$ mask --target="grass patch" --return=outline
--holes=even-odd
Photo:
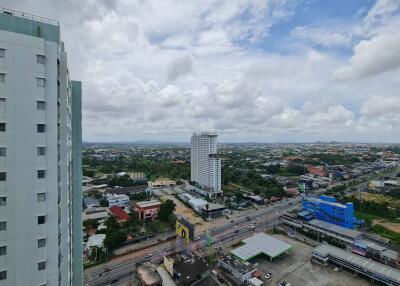
[[[371,227],[371,231],[388,239],[394,244],[398,246],[400,246],[400,234],[397,233],[388,229],[381,225],[377,224],[372,226]]]
[[[355,211],[355,216],[357,219],[361,219],[365,221],[366,222],[371,223],[374,219],[378,219],[381,218],[375,215],[359,211]]]

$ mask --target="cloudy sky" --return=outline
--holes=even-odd
[[[221,141],[297,142],[319,140],[344,140],[370,142],[400,142],[400,1],[396,0],[302,0],[189,0],[12,0],[0,0],[0,6],[6,7],[60,20],[63,39],[66,43],[73,78],[83,81],[84,94],[83,107],[83,136],[85,141],[128,141],[143,140],[188,141],[192,131],[212,130],[219,132]]]

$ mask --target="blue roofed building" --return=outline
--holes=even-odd
[[[303,197],[302,206],[303,210],[313,215],[315,218],[350,229],[354,229],[354,227],[357,222],[354,216],[354,208],[353,203],[349,203],[345,204],[338,203],[334,197],[326,196],[323,195],[319,197],[309,196]]]

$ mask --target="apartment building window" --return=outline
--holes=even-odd
[[[0,73],[0,82],[4,83],[5,82],[5,78],[6,74],[4,73]]]
[[[0,197],[0,206],[6,206],[7,202],[7,197],[3,196],[4,197]]]
[[[5,157],[6,155],[6,147],[0,147],[0,157]]]
[[[7,246],[0,246],[0,256],[3,256],[7,254]]]
[[[42,248],[46,246],[46,239],[44,238],[40,239],[38,239],[38,248]]]
[[[37,55],[37,63],[40,64],[45,64],[46,58],[44,55]]]
[[[40,202],[45,201],[46,199],[46,193],[38,193],[37,196],[37,201]]]
[[[0,172],[0,181],[6,181],[6,172]]]
[[[0,132],[5,132],[6,130],[6,123],[2,122],[0,122]]]
[[[46,262],[44,261],[40,262],[38,264],[38,271],[45,270],[46,268]]]
[[[7,278],[7,272],[5,269],[4,271],[0,271],[0,280],[6,280]]]
[[[45,156],[45,154],[46,148],[44,147],[37,147],[37,155],[40,156]]]
[[[37,124],[37,132],[40,133],[44,133],[46,128],[45,129],[45,124]]]
[[[0,58],[5,58],[5,49],[1,48],[0,49]]]
[[[37,78],[37,86],[40,87],[45,87],[45,79],[43,78]]]
[[[38,224],[44,224],[45,222],[45,217],[43,214],[42,216],[38,216],[37,218]]]
[[[7,229],[7,222],[5,221],[0,221],[0,231],[3,231]]]
[[[37,170],[37,177],[38,179],[42,179],[45,178],[45,170]]]
[[[37,101],[37,110],[45,110],[46,108],[46,102],[44,101]]]

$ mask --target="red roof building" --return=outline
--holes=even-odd
[[[328,175],[327,168],[326,170],[325,166],[315,166],[309,165],[306,167],[308,172],[315,175],[323,177],[327,177]]]
[[[293,196],[293,197],[297,195],[299,191],[297,188],[290,188],[285,191],[290,195]]]
[[[142,221],[151,219],[152,220],[157,217],[160,209],[161,203],[160,201],[156,200],[153,200],[149,201],[137,202],[134,207],[135,207],[135,210],[138,215],[138,219]]]
[[[122,223],[128,221],[129,219],[129,215],[121,207],[117,206],[112,206],[114,207],[110,207],[109,210],[110,214],[114,216],[116,219],[118,223]]]

